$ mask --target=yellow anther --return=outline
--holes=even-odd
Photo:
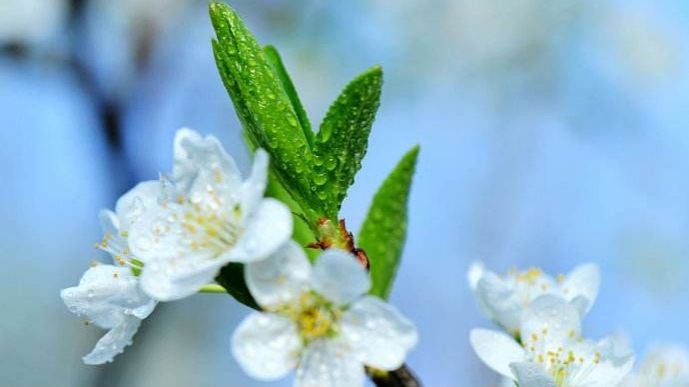
[[[574,338],[575,336],[575,332],[572,328],[569,332],[569,334],[568,334],[570,338]]]
[[[556,281],[561,284],[562,283],[563,283],[566,277],[562,274],[558,274],[556,277]]]
[[[531,337],[532,341],[537,341],[538,339],[538,335],[536,333],[532,333]]]

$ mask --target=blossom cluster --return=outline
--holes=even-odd
[[[176,300],[192,295],[213,282],[221,269],[229,263],[244,263],[244,281],[261,310],[249,315],[237,328],[232,338],[232,353],[246,372],[257,379],[277,379],[296,367],[296,386],[355,386],[364,384],[364,365],[383,370],[394,370],[402,365],[407,354],[417,341],[417,328],[393,307],[380,299],[366,294],[371,284],[368,273],[351,252],[334,249],[326,249],[313,264],[308,260],[303,248],[292,240],[292,215],[288,207],[276,199],[264,197],[268,178],[268,154],[260,149],[256,151],[250,175],[243,179],[235,162],[214,136],[204,137],[191,129],[179,129],[174,140],[174,163],[172,172],[156,181],[142,182],[119,198],[114,211],[104,210],[99,214],[104,235],[97,247],[112,255],[112,264],[95,263],[85,272],[77,286],[63,289],[60,295],[71,312],[85,316],[84,322],[109,330],[83,359],[86,364],[102,364],[111,361],[129,345],[142,320],[152,313],[158,302]]]
[[[630,371],[634,361],[634,354],[614,337],[609,337],[597,342],[583,338],[581,321],[594,302],[599,288],[600,276],[598,267],[591,264],[578,266],[568,275],[559,275],[554,278],[543,273],[540,269],[534,268],[521,272],[514,270],[501,277],[477,263],[471,267],[468,277],[481,311],[507,332],[484,329],[473,329],[470,334],[470,342],[478,357],[488,366],[508,379],[508,383],[522,387],[616,387]]]

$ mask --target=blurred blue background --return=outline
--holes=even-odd
[[[580,262],[597,262],[603,270],[599,299],[585,322],[587,335],[597,339],[613,332],[627,333],[637,351],[658,340],[689,343],[689,280],[689,65],[689,7],[685,1],[419,0],[390,1],[238,0],[231,2],[260,41],[278,46],[314,123],[319,123],[331,101],[351,78],[376,63],[385,69],[383,100],[370,142],[369,153],[341,213],[357,231],[374,191],[404,152],[418,142],[422,149],[411,197],[408,243],[391,300],[418,325],[422,339],[407,361],[428,386],[493,386],[497,378],[475,359],[467,339],[470,328],[490,325],[479,314],[464,277],[470,262],[480,259],[497,271],[537,265],[552,273],[566,272]],[[0,190],[0,240],[3,268],[0,272],[0,384],[18,386],[150,386],[285,385],[291,382],[260,383],[245,376],[229,354],[231,332],[248,311],[224,295],[201,295],[161,306],[144,323],[132,346],[107,367],[84,366],[80,359],[103,333],[70,314],[59,299],[59,289],[74,285],[93,259],[108,259],[92,247],[101,238],[96,214],[139,180],[152,179],[170,169],[173,132],[182,125],[217,135],[246,171],[249,158],[240,137],[240,127],[214,67],[210,45],[211,30],[205,1],[177,0],[1,0],[0,9],[0,161],[4,189]]]

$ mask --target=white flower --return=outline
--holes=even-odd
[[[266,311],[250,314],[234,332],[232,343],[233,355],[248,374],[258,379],[267,380],[280,378],[296,367],[296,386],[338,386],[349,387],[364,386],[364,365],[386,370],[394,370],[402,365],[408,352],[417,342],[417,329],[393,307],[378,298],[364,295],[370,286],[368,274],[350,253],[333,249],[326,250],[312,267],[302,249],[291,240],[277,253],[267,260],[247,265],[245,273],[246,282],[254,298]]]
[[[567,276],[559,275],[554,278],[545,274],[539,268],[531,268],[523,272],[513,270],[503,277],[488,270],[480,263],[473,263],[469,271],[468,279],[481,311],[489,318],[512,334],[518,337],[521,313],[528,306],[532,300],[543,294],[555,294],[573,303],[578,309],[582,317],[589,311],[594,302],[598,292],[600,281],[600,275],[598,266],[593,264],[585,264],[577,266]]]
[[[145,199],[156,193],[158,185],[154,182],[145,182],[138,185],[119,199],[116,208],[117,214],[107,210],[101,211],[100,216],[104,237],[97,247],[109,252],[117,265],[103,265],[97,264],[86,271],[77,286],[61,290],[61,296],[70,311],[78,315],[84,315],[86,324],[93,323],[101,328],[109,330],[97,343],[92,351],[83,358],[85,364],[102,364],[111,361],[129,345],[142,320],[152,313],[156,305],[156,301],[152,299],[141,290],[137,275],[144,263],[132,256],[128,248],[127,231],[130,226],[135,223],[147,205],[152,205]]]
[[[143,289],[154,298],[164,301],[182,298],[197,292],[200,287],[213,281],[219,270],[229,262],[250,262],[263,259],[274,252],[290,238],[292,231],[292,218],[289,209],[277,200],[263,197],[267,181],[268,156],[260,148],[256,153],[251,175],[244,182],[234,161],[227,153],[217,139],[212,136],[202,137],[196,132],[189,129],[182,129],[177,132],[174,147],[174,165],[172,177],[161,181],[161,192],[156,209],[143,213],[140,221],[134,224],[129,232],[133,254],[147,262],[141,277]]]
[[[621,386],[626,387],[689,387],[689,352],[684,346],[667,344],[665,345],[656,345],[649,350],[645,358],[638,371],[634,373],[624,380]]]
[[[478,357],[487,365],[497,372],[516,381],[520,387],[613,387],[630,371],[634,359],[633,355],[616,347],[614,340],[606,339],[598,343],[588,340],[583,340],[580,336],[581,325],[579,313],[576,308],[561,297],[547,294],[538,297],[523,311],[521,321],[522,345],[505,333],[484,329],[471,330],[470,341]]]

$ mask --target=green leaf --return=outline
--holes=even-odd
[[[295,87],[285,67],[277,49],[271,45],[266,45],[263,49],[268,60],[271,64],[286,93],[289,98],[293,108],[296,114],[305,137],[310,145],[313,145],[314,134],[312,130],[311,125],[306,112],[302,105]]]
[[[253,298],[244,280],[244,264],[232,262],[222,268],[216,279],[217,283],[224,287],[231,296],[241,303],[249,307],[257,310],[261,310],[261,308]]]
[[[318,190],[319,198],[326,203],[329,218],[336,218],[341,204],[345,197],[348,188],[353,184],[355,175],[361,167],[361,161],[365,155],[367,148],[369,135],[380,101],[383,74],[380,67],[376,66],[360,75],[347,85],[339,96],[329,109],[321,125],[314,144],[314,183],[321,188]]]
[[[308,142],[290,99],[263,51],[254,38],[233,10],[225,4],[212,2],[209,6],[210,16],[218,38],[212,42],[216,63],[224,84],[233,102],[240,120],[254,144],[267,150],[271,156],[271,167],[282,184],[289,192],[292,197],[304,210],[309,212],[307,216],[315,219],[324,211],[322,201],[315,199],[311,189],[311,168],[313,156]]]
[[[373,199],[371,206],[361,229],[358,239],[358,246],[364,249],[370,261],[370,274],[372,281],[372,286],[369,293],[385,299],[389,296],[400,259],[406,235],[407,221],[407,202],[419,149],[418,145],[406,153],[378,190]]]

